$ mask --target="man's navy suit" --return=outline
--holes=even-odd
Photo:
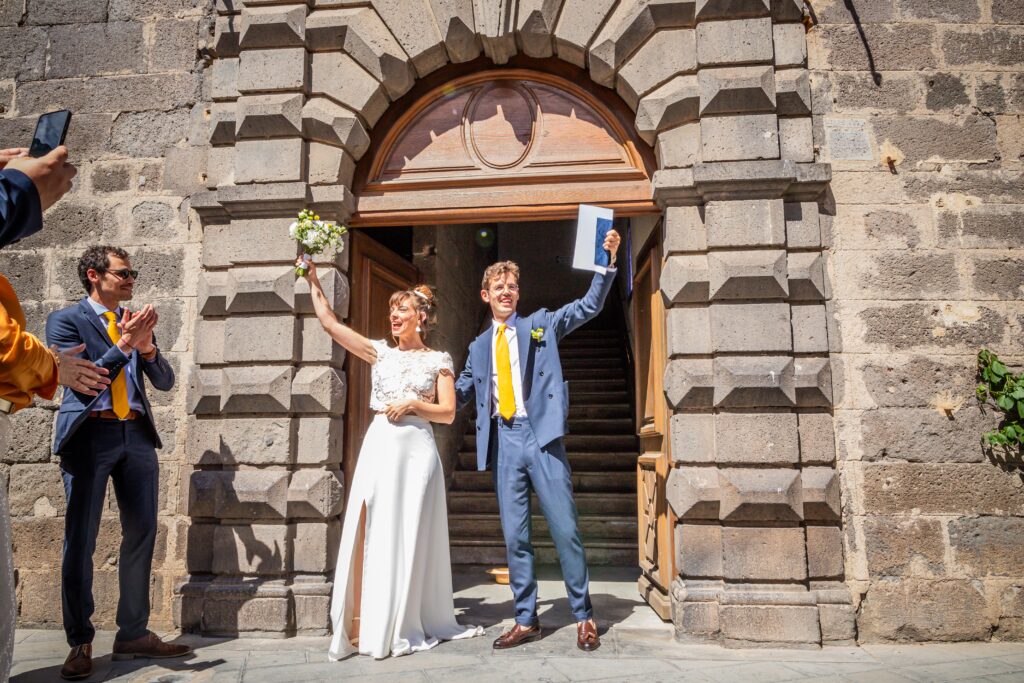
[[[476,425],[477,469],[492,468],[507,551],[511,586],[515,598],[516,622],[524,626],[536,625],[537,584],[534,572],[534,551],[531,543],[530,494],[535,491],[555,543],[573,615],[578,622],[592,617],[588,572],[573,498],[571,471],[562,439],[566,435],[569,403],[567,383],[563,381],[558,345],[562,338],[598,315],[612,286],[616,271],[611,268],[608,273],[595,275],[587,295],[554,311],[542,309],[514,321],[526,417],[515,417],[511,420],[493,416],[492,380],[495,333],[491,326],[470,344],[466,365],[455,384],[459,408],[475,400],[477,412]],[[531,332],[543,329],[537,340]]]
[[[22,172],[15,170],[0,170],[0,248],[38,232],[42,226],[42,210],[38,193],[31,179]]]
[[[116,640],[129,641],[146,635],[150,609],[149,592],[152,559],[157,529],[158,469],[156,449],[161,447],[147,394],[143,375],[160,391],[169,391],[174,385],[174,371],[158,350],[154,359],[147,361],[135,350],[128,357],[115,346],[87,298],[49,315],[46,325],[47,343],[63,349],[86,343],[83,357],[108,370],[111,382],[131,364],[134,385],[130,390],[140,416],[132,420],[106,419],[90,415],[110,388],[94,398],[65,388],[56,423],[54,452],[60,456],[67,504],[62,573],[63,620],[69,646],[91,643],[95,632],[90,620],[95,607],[92,595],[93,557],[108,479],[112,479],[120,513],[122,539],[118,569],[120,593],[116,620],[119,628]]]

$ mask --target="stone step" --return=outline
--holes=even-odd
[[[629,401],[629,397],[626,391],[616,391],[612,390],[602,391],[583,391],[573,388],[570,383],[570,405],[584,406],[597,405],[602,406],[612,404],[622,403],[628,405]]]
[[[636,465],[638,454],[634,452],[596,452],[577,451],[567,453],[572,471],[591,472],[627,471],[635,475]],[[471,471],[476,469],[477,456],[476,451],[461,451],[458,457],[458,469]]]
[[[563,368],[563,378],[573,383],[583,380],[602,380],[611,384],[615,384],[617,388],[625,388],[626,382],[626,374],[624,368],[620,366],[614,367],[601,366],[588,368],[568,369]]]
[[[502,542],[462,542],[452,538],[450,550],[452,565],[474,565],[507,566],[506,548]],[[638,561],[638,551],[636,543],[596,542],[585,544],[587,566],[635,566]],[[550,541],[534,543],[535,560],[536,564],[557,564],[558,560],[557,551]]]
[[[614,540],[630,542],[635,546],[638,532],[636,517],[621,516],[623,517],[580,517],[579,528],[585,544],[589,541]],[[496,514],[461,514],[449,516],[449,533],[452,540],[489,540],[500,544],[503,538],[500,517]],[[531,517],[533,542],[550,541],[550,534],[546,519],[542,514],[535,514]]]
[[[627,403],[616,404],[612,403],[611,404],[583,406],[570,404],[569,415],[570,421],[577,419],[606,419],[622,417],[627,417],[632,420],[633,411],[631,406]]]
[[[616,492],[625,493],[636,490],[636,476],[634,472],[627,471],[605,472],[580,472],[574,471],[571,476],[574,491],[579,492],[607,493]],[[493,474],[489,471],[461,470],[454,472],[453,479],[450,490],[454,492],[483,491],[494,491]]]
[[[578,493],[574,495],[578,513],[581,517],[589,515],[605,516],[635,515],[637,508],[636,490],[629,493]],[[481,513],[498,514],[498,505],[494,492],[473,492],[449,491],[448,496],[449,515]],[[533,509],[539,510],[539,504],[535,496],[531,496]]]
[[[570,433],[583,435],[592,434],[606,434],[633,435],[633,420],[627,417],[590,419],[586,418],[575,418],[571,416],[568,424]],[[475,421],[467,424],[466,435],[474,434],[476,430]]]
[[[618,452],[629,451],[636,451],[638,447],[637,438],[631,434],[612,434],[590,435],[574,434],[570,433],[564,439],[565,449],[570,452],[577,451],[596,451],[605,450]],[[463,450],[472,451],[476,450],[476,434],[464,436]]]
[[[561,356],[561,363],[563,370],[567,373],[572,370],[579,370],[609,368],[613,368],[622,369],[625,373],[625,365],[621,358],[615,359],[603,359],[599,357],[578,357],[573,354],[567,354],[563,353]]]
[[[603,359],[612,362],[622,362],[622,352],[618,347],[612,346],[607,347],[601,346],[573,346],[571,347],[559,346],[560,356],[563,360],[576,359]]]

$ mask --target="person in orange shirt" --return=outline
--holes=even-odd
[[[76,356],[84,351],[84,345],[64,350],[49,349],[35,336],[27,332],[25,316],[12,286],[5,276],[0,273],[0,455],[8,449],[10,425],[8,415],[30,405],[35,394],[51,400],[59,383],[94,396],[109,384],[106,370]],[[24,148],[0,149],[0,248],[42,229],[42,213],[69,190],[76,170],[67,160],[67,148],[60,147],[44,157],[31,159]],[[14,584],[11,548],[11,535],[6,488],[0,485],[0,681],[7,680],[11,662],[15,621]]]

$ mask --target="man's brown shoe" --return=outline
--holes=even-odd
[[[128,660],[136,658],[172,658],[185,656],[191,652],[189,646],[165,643],[158,638],[151,630],[143,637],[129,641],[115,641],[113,645],[112,659],[115,661]]]
[[[86,678],[90,676],[92,672],[91,644],[82,644],[72,648],[63,666],[60,671],[60,676],[66,680],[78,680]]]
[[[539,624],[532,627],[526,627],[517,623],[510,631],[504,633],[493,642],[493,649],[507,649],[515,647],[540,637],[541,631]]]
[[[600,639],[597,630],[596,623],[592,620],[581,621],[577,623],[578,633],[577,644],[579,649],[586,651],[592,651],[600,648]]]

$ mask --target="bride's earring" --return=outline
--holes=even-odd
[[[421,326],[417,325],[416,329],[417,333],[422,333],[422,329]]]

